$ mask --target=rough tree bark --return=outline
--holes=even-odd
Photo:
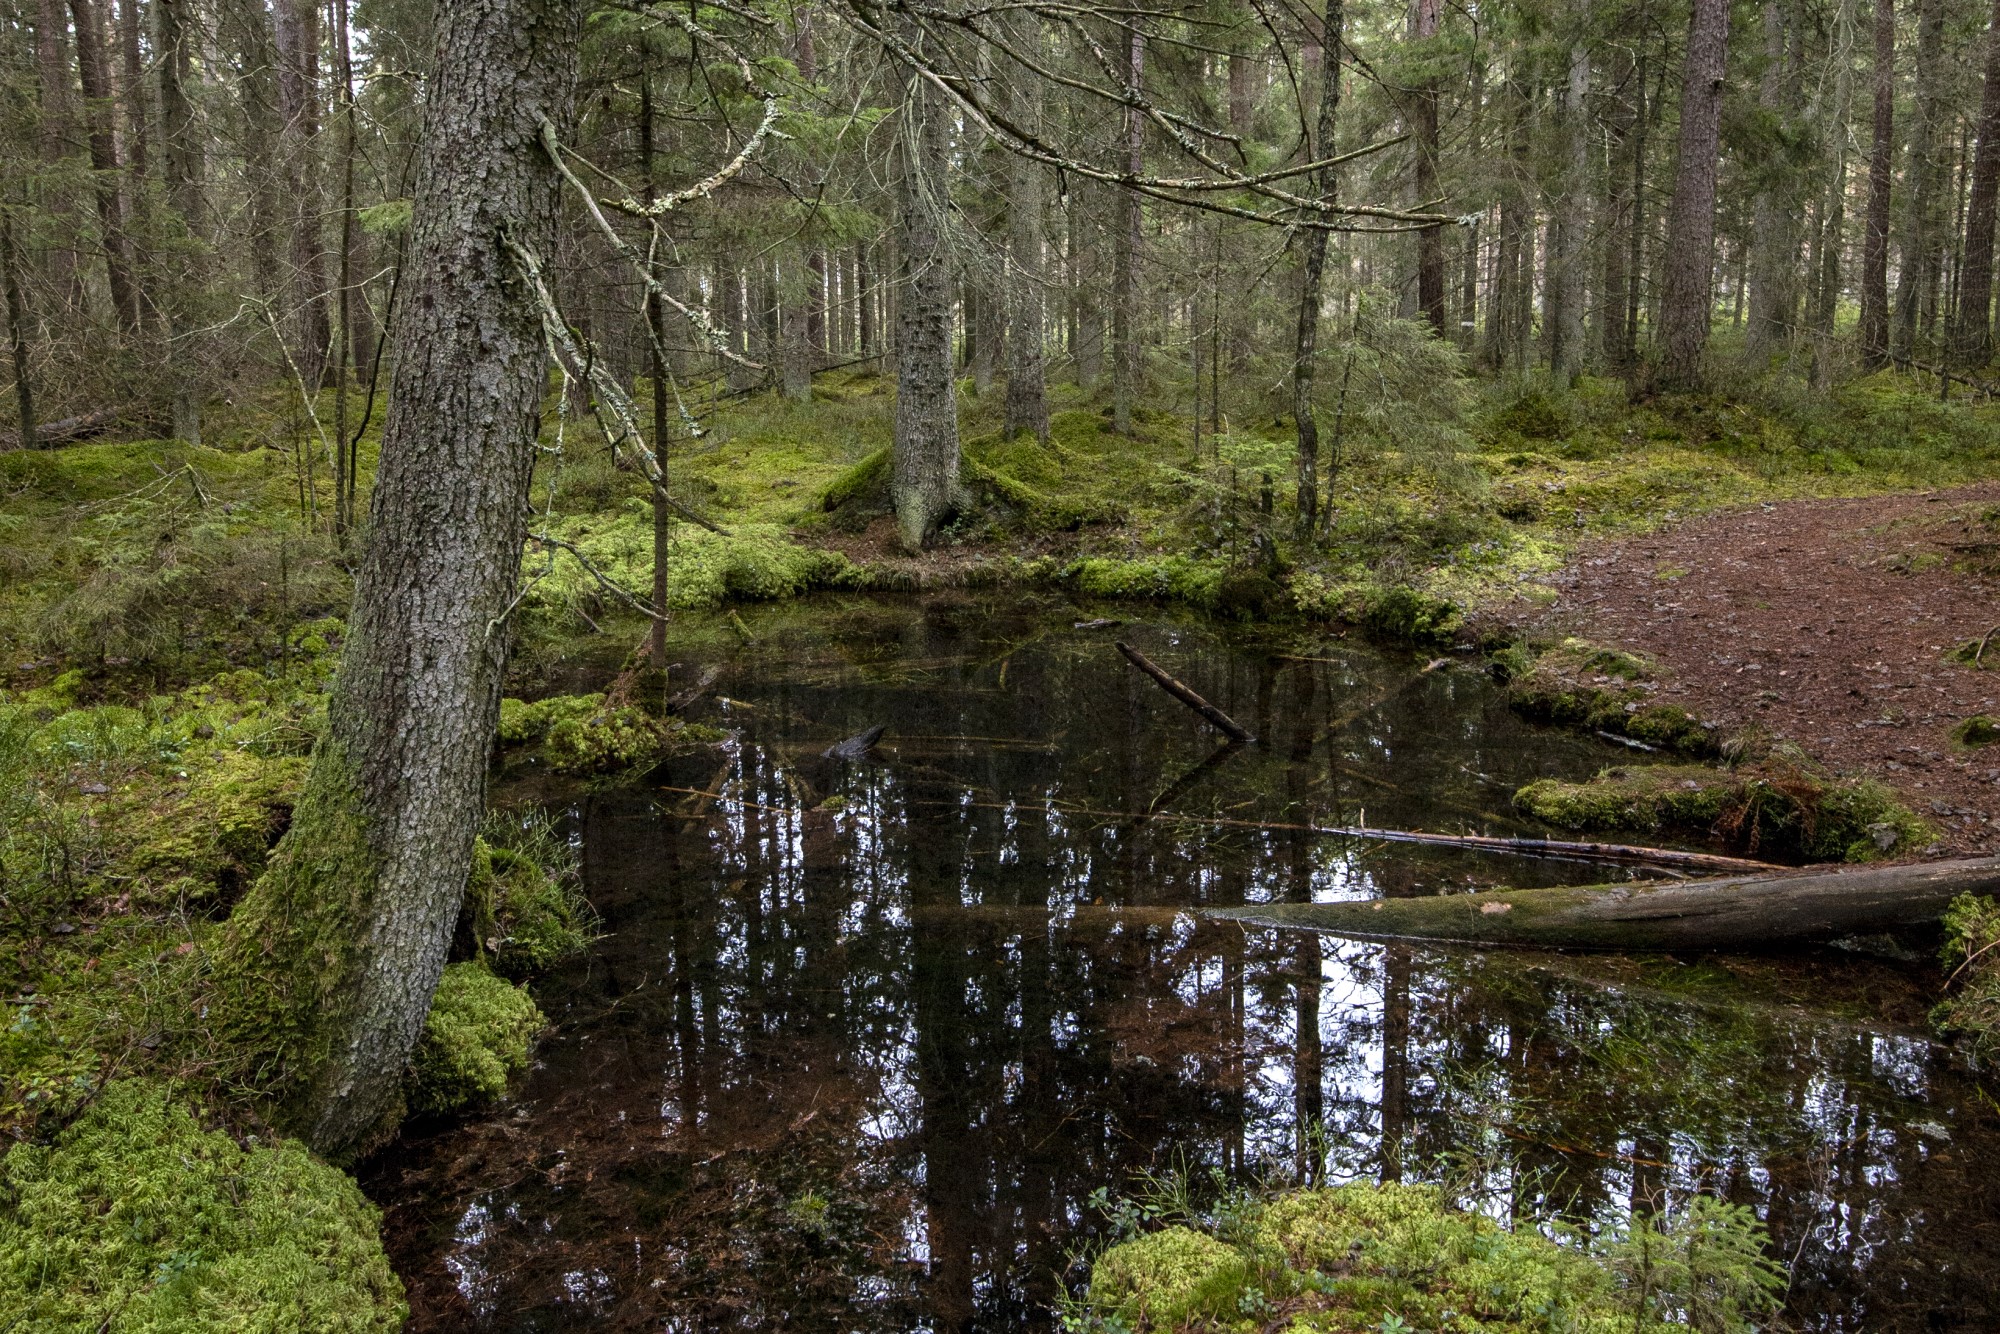
[[[423,1026],[465,887],[497,716],[509,609],[515,592],[546,359],[541,320],[502,244],[503,232],[544,253],[554,249],[558,176],[538,145],[540,120],[568,121],[581,34],[582,0],[459,0],[438,10],[437,65],[426,113],[403,301],[397,310],[396,359],[370,528],[327,726],[285,840],[229,922],[218,960],[224,1024],[268,1054],[260,1075],[281,1122],[326,1154],[345,1158],[365,1148],[397,1114],[403,1066]]]
[[[33,449],[38,445],[26,329],[27,317],[18,271],[18,261],[13,236],[12,210],[0,201],[0,284],[4,284],[5,306],[8,322],[10,352],[15,382],[16,405],[19,424],[15,437],[20,448]]]
[[[1560,196],[1551,202],[1546,290],[1551,374],[1560,385],[1568,387],[1584,367],[1585,323],[1584,261],[1587,249],[1589,143],[1587,101],[1591,80],[1590,52],[1583,36],[1590,18],[1587,7],[1573,17],[1579,31],[1571,47],[1561,106],[1561,132],[1563,144]]]
[[[137,330],[141,321],[141,300],[133,269],[130,241],[126,231],[119,162],[112,116],[112,97],[104,34],[93,0],[69,0],[74,24],[79,80],[86,103],[89,154],[93,172],[108,287],[121,329],[129,335]]]
[[[1943,98],[1945,17],[1942,0],[1918,0],[1918,38],[1915,66],[1915,111],[1906,160],[1907,189],[1890,342],[1892,357],[1917,357],[1920,332],[1928,333],[1934,325],[1938,286],[1947,239],[1943,213],[1951,123]]]
[[[171,427],[174,437],[190,444],[201,443],[201,356],[189,343],[189,330],[195,322],[193,309],[206,274],[206,257],[200,237],[204,212],[202,194],[202,154],[188,85],[192,75],[191,49],[197,39],[191,0],[155,0],[164,178],[168,198],[186,236],[172,260],[165,302],[169,335],[168,372],[172,384]]]
[[[1991,359],[1993,348],[1991,313],[1996,223],[1996,201],[2000,201],[2000,0],[1995,0],[1990,16],[1976,152],[1970,184],[1958,310],[1953,342],[1955,355],[1964,367],[1982,367]]]
[[[1772,151],[1753,202],[1748,271],[1749,291],[1749,321],[1745,341],[1745,360],[1759,369],[1790,342],[1798,305],[1800,224],[1803,202],[1798,171],[1779,146]],[[1758,105],[1771,122],[1788,128],[1797,117],[1796,14],[1776,0],[1768,0],[1762,9],[1765,67],[1760,78]]]
[[[1007,377],[1003,433],[1009,438],[1028,432],[1045,444],[1049,435],[1049,416],[1045,380],[1044,353],[1045,300],[1044,296],[1043,167],[1015,153],[1009,158],[1007,270],[1005,284],[1008,326],[1006,339]],[[1014,18],[1016,44],[1034,50],[1039,45],[1038,18],[1021,13]],[[1031,94],[1014,96],[1015,117],[1032,130],[1038,123]]]
[[[946,234],[949,219],[947,118],[939,94],[911,70],[901,69],[904,90],[896,138],[898,160],[895,173],[897,298],[895,319],[897,392],[890,491],[902,546],[919,551],[963,501],[951,341],[954,274]]]
[[[1720,123],[1729,22],[1729,0],[1693,0],[1682,88],[1679,151],[1668,226],[1661,305],[1661,359],[1658,377],[1663,388],[1695,391],[1705,384],[1704,356],[1710,327]]]
[[[1309,536],[1316,527],[1319,509],[1318,434],[1312,399],[1317,366],[1317,346],[1323,299],[1324,273],[1329,234],[1320,228],[1306,231],[1303,273],[1295,339],[1295,354],[1291,390],[1296,432],[1296,519],[1300,534]],[[1344,0],[1325,0],[1320,99],[1314,135],[1307,150],[1310,160],[1332,155],[1340,94],[1339,76],[1344,38]],[[1322,168],[1313,173],[1312,190],[1321,201],[1332,202],[1337,183],[1335,168]]]
[[[1873,116],[1859,309],[1859,337],[1863,366],[1872,370],[1887,364],[1889,356],[1888,260],[1894,149],[1894,62],[1895,28],[1894,0],[1875,0],[1873,31]]]

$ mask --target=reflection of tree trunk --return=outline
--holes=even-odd
[[[974,1317],[973,1202],[982,1192],[969,1140],[973,1114],[969,1054],[963,1049],[971,1020],[966,1011],[970,943],[958,919],[920,917],[911,935],[910,998],[915,1050],[915,1083],[922,1107],[919,1141],[923,1162],[922,1193],[930,1255],[930,1307],[939,1331],[969,1331]],[[928,906],[942,888],[957,884],[958,869],[946,839],[912,839],[908,845],[912,907]],[[945,893],[941,901],[955,908],[956,897]]]
[[[1383,1062],[1381,1092],[1381,1179],[1388,1182],[1402,1180],[1408,1124],[1408,1092],[1411,964],[1407,947],[1392,945],[1384,948],[1383,1022],[1382,1031]]]

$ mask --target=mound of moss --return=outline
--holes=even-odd
[[[1980,747],[2000,742],[2000,717],[1982,714],[1969,717],[1956,726],[1951,733],[1953,740],[1965,747]]]
[[[413,1111],[446,1113],[492,1101],[505,1092],[510,1077],[526,1068],[533,1038],[548,1023],[525,989],[499,978],[478,961],[447,965],[441,977],[406,1080],[407,1098]]]
[[[1866,861],[1896,850],[1924,845],[1934,836],[1930,827],[1884,786],[1871,780],[1829,780],[1776,762],[1724,770],[1698,765],[1634,765],[1609,768],[1582,784],[1544,778],[1520,789],[1513,800],[1521,811],[1558,828],[1576,831],[1612,831],[1718,839],[1749,852],[1812,861]]]
[[[90,1334],[106,1329],[204,1334],[211,1331],[394,1331],[406,1317],[402,1288],[380,1245],[377,1214],[352,1180],[289,1140],[243,1146],[221,1132],[207,1131],[159,1085],[132,1080],[112,1085],[51,1145],[18,1144],[0,1163],[0,1300],[11,1328]]]
[[[1384,1331],[1445,1331],[1451,1334],[1613,1334],[1686,1327],[1680,1316],[1699,1307],[1699,1329],[1745,1334],[1773,1310],[1783,1272],[1763,1255],[1766,1237],[1748,1210],[1699,1197],[1672,1219],[1638,1220],[1593,1242],[1563,1245],[1531,1232],[1506,1230],[1488,1216],[1452,1209],[1434,1187],[1362,1184],[1294,1191],[1233,1214],[1225,1239],[1188,1226],[1170,1227],[1111,1247],[1097,1258],[1075,1328],[1153,1332],[1285,1329],[1290,1334],[1380,1334]]]
[[[510,698],[502,701],[498,735],[504,744],[522,746],[539,743],[540,754],[554,772],[575,775],[606,773],[651,765],[683,746],[696,746],[720,739],[721,732],[657,718],[637,706],[611,703],[603,693],[552,696],[532,703]]]
[[[564,877],[555,876],[530,853],[510,847],[491,845],[484,837],[475,841],[474,859],[461,914],[460,930],[467,955],[485,955],[497,973],[516,980],[540,973],[586,949],[592,937],[593,918],[588,904]]]
[[[1493,660],[1496,669],[1507,681],[1511,705],[1524,715],[1549,722],[1624,735],[1660,749],[1695,755],[1714,754],[1718,744],[1712,730],[1680,706],[1659,701],[1651,665],[1635,655],[1572,638],[1538,652],[1518,643],[1498,652]]]

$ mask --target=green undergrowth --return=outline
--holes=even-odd
[[[2000,903],[1992,897],[1967,894],[1956,899],[1944,917],[1945,938],[1941,958],[1948,972],[1947,995],[1933,1014],[1941,1029],[1960,1038],[1976,1059],[1989,1064],[2000,1057]]]
[[[1639,764],[1611,767],[1584,783],[1545,778],[1519,789],[1514,800],[1519,810],[1562,830],[1674,836],[1716,840],[1747,853],[1790,860],[1860,862],[1921,849],[1935,837],[1935,831],[1884,785],[1868,779],[1833,779],[1817,773],[1794,757],[1773,756],[1723,769],[1699,765]]]
[[[1092,1264],[1087,1294],[1066,1313],[1070,1331],[1323,1331],[1327,1334],[1438,1331],[1448,1334],[1617,1334],[1679,1328],[1746,1334],[1773,1312],[1783,1287],[1782,1270],[1764,1255],[1769,1240],[1750,1211],[1700,1195],[1671,1217],[1626,1220],[1595,1235],[1565,1229],[1558,1239],[1504,1227],[1487,1215],[1457,1210],[1436,1187],[1366,1183],[1230,1201],[1213,1213],[1137,1234],[1104,1250]]]
[[[353,1181],[288,1139],[236,1139],[219,1130],[205,1130],[171,1089],[149,1081],[127,1080],[106,1086],[84,1114],[48,1143],[17,1144],[0,1161],[0,1306],[12,1328],[88,1334],[111,1329],[186,1334],[202,1331],[394,1331],[406,1318],[402,1287],[380,1245],[377,1214]]]
[[[581,890],[580,857],[558,834],[545,811],[533,807],[523,811],[491,811],[478,838],[454,944],[454,956],[461,959],[484,958],[499,975],[517,980],[542,973],[586,950],[596,934],[597,917]]]

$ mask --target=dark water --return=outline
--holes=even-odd
[[[1470,1200],[1520,1221],[1606,1219],[1701,1187],[1755,1205],[1796,1270],[1789,1316],[1816,1331],[2000,1329],[2000,1112],[1922,1028],[1933,975],[1830,953],[1767,961],[1600,960],[1347,943],[1202,919],[1195,907],[1605,877],[1595,868],[1350,843],[1307,832],[1309,822],[1534,833],[1507,812],[1513,788],[1543,774],[1581,776],[1631,753],[1517,720],[1479,673],[1333,639],[1273,642],[1162,619],[1081,631],[1063,605],[964,595],[928,601],[820,603],[752,617],[758,640],[687,657],[725,666],[709,715],[741,731],[725,751],[673,764],[642,785],[561,795],[607,935],[593,956],[537,988],[556,1026],[521,1097],[483,1119],[409,1133],[368,1178],[421,1330],[1047,1328],[1052,1300],[1104,1223],[1089,1197],[1162,1169],[1235,1179],[1447,1179]],[[1127,637],[1254,730],[1261,743],[1217,757],[1214,734],[1117,657],[1111,638]],[[827,760],[822,749],[877,722],[889,733],[869,761]]]

